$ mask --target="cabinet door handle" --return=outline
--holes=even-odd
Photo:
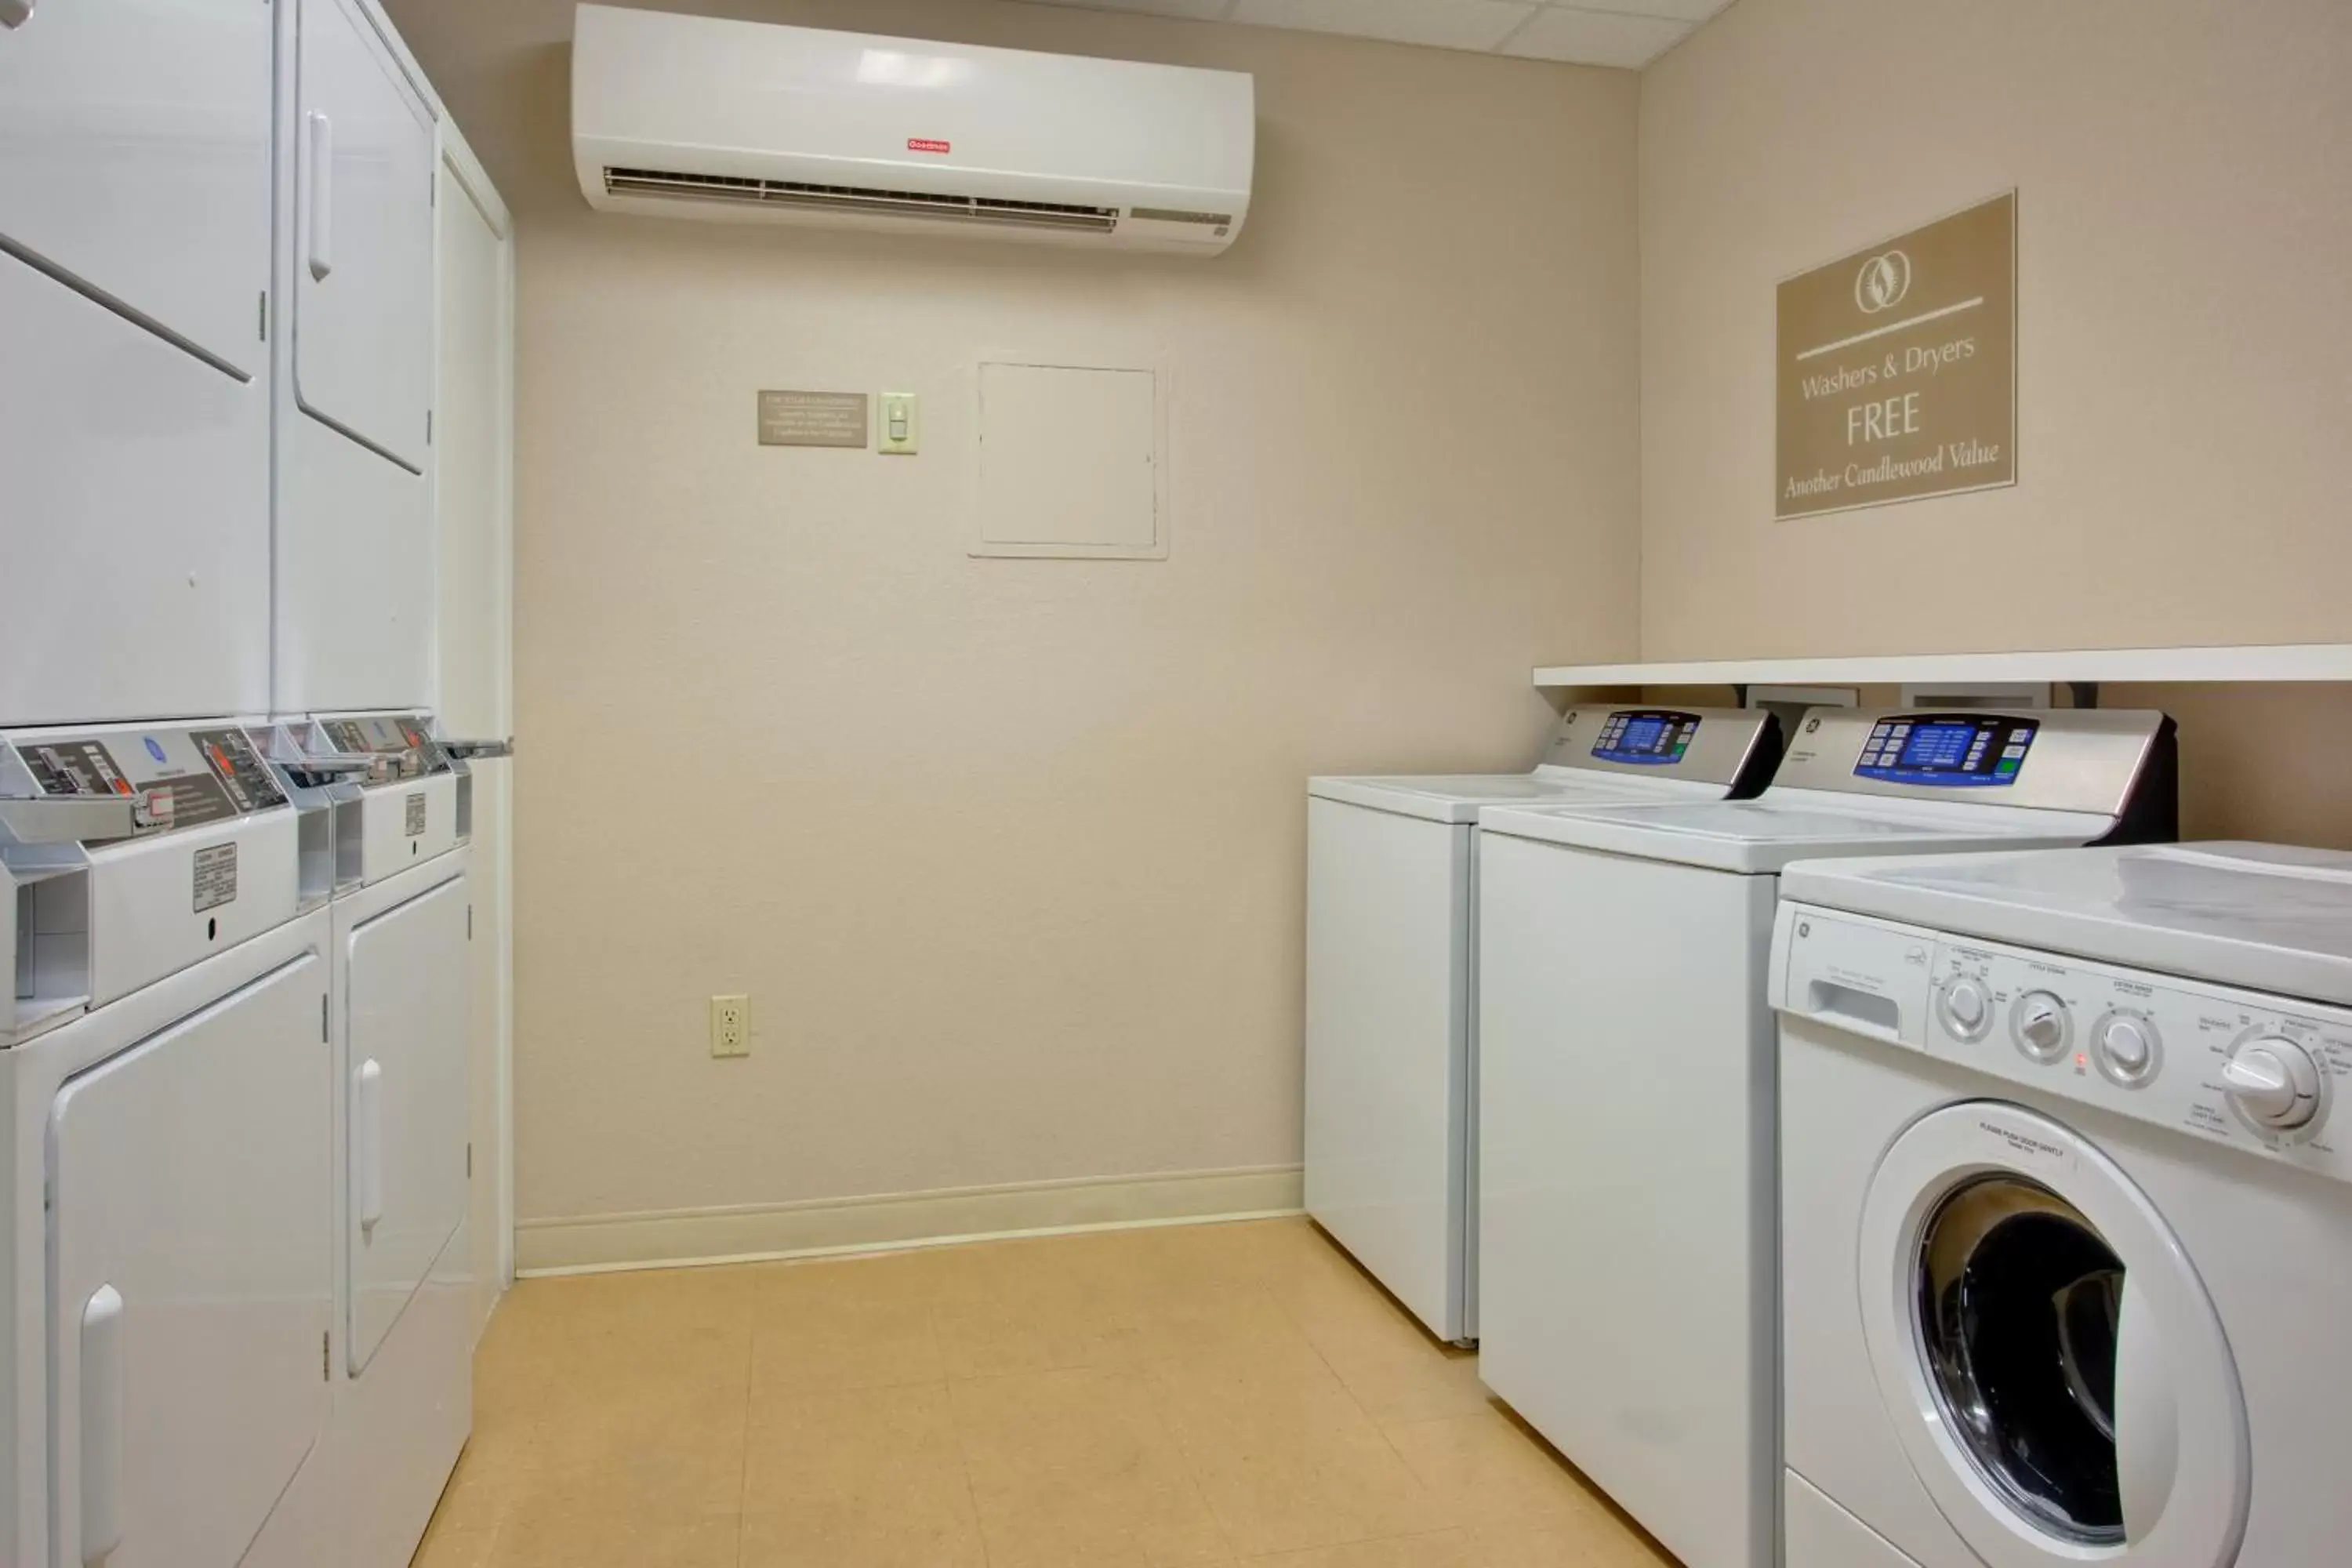
[[[307,119],[310,147],[310,183],[308,225],[307,266],[314,280],[323,281],[332,270],[332,189],[333,129],[331,120],[324,111],[311,110]]]
[[[11,29],[16,28],[30,20],[38,0],[0,0],[0,26]]]
[[[123,1297],[110,1284],[101,1286],[86,1301],[80,1322],[80,1562],[97,1568],[121,1546],[123,1531],[121,1510],[126,1393]]]
[[[384,1206],[384,1181],[382,1114],[382,1067],[372,1058],[362,1064],[357,1072],[353,1136],[357,1146],[359,1220],[362,1230],[371,1230],[382,1217]]]

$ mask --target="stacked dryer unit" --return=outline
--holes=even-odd
[[[373,0],[82,0],[0,5],[0,459],[9,489],[0,538],[0,943],[16,984],[0,1004],[0,1563],[387,1568],[407,1562],[469,1426],[467,1266],[467,748],[443,742],[430,719],[436,595],[431,478],[437,109]]]

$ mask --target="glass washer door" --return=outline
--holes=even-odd
[[[1897,1138],[1883,1159],[1864,1207],[1860,1260],[1863,1323],[1879,1389],[1912,1467],[1952,1528],[1992,1568],[2097,1563],[2126,1568],[2231,1568],[2243,1534],[2251,1481],[2247,1426],[2234,1360],[2209,1298],[2183,1248],[2136,1184],[2100,1151],[2055,1121],[2012,1105],[1967,1101],[1926,1115]]]

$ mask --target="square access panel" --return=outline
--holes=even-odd
[[[1156,368],[1122,368],[982,362],[978,373],[977,537],[970,552],[976,556],[1164,558],[1169,549],[1164,474],[1165,375]]]

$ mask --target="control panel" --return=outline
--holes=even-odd
[[[1944,1059],[1997,1079],[2352,1181],[2352,1110],[2336,1103],[2352,1090],[2352,1013],[1939,933],[1797,904],[1783,904],[1776,941],[1773,1001],[1780,1010]]]
[[[51,731],[18,734],[8,744],[17,780],[30,783],[26,796],[46,799],[126,799],[132,802],[130,834],[86,839],[85,847],[94,848],[123,839],[208,826],[285,806],[289,801],[253,741],[241,727],[109,727],[82,734]]]
[[[2156,710],[2054,709],[2024,714],[1923,709],[1816,709],[1797,721],[1772,788],[1948,802],[1958,791],[1972,804],[2078,813],[2116,818],[2111,837],[2117,842],[2168,841],[2177,836],[2177,734],[2169,719]]]
[[[1598,760],[1637,765],[1673,765],[1684,760],[1703,721],[1696,713],[1661,710],[1615,710],[1609,714],[1589,753]]]
[[[1731,709],[1671,709],[1651,706],[1577,705],[1564,712],[1541,760],[1543,769],[1666,776],[1721,787],[1735,797],[1754,795],[1769,782],[1781,752],[1781,734],[1777,718],[1769,711]]]
[[[423,716],[411,713],[371,713],[318,718],[315,733],[342,757],[370,759],[373,764],[359,780],[370,787],[452,773],[453,763],[431,731],[431,725]]]
[[[2041,723],[2031,718],[1989,715],[1918,713],[1884,717],[1872,725],[1853,770],[1857,776],[1886,782],[1943,787],[2005,788],[2016,784]]]

